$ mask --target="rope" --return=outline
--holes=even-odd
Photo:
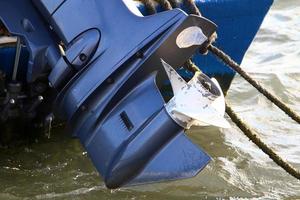
[[[210,45],[209,47],[208,45],[208,50],[221,59],[224,63],[230,67],[238,73],[248,82],[254,87],[268,99],[278,107],[290,117],[295,121],[300,124],[300,116],[296,113],[284,103],[280,100],[274,95],[272,94],[264,88],[256,81],[249,76],[249,74],[242,70],[240,66],[233,60],[227,55],[222,51],[216,47],[212,45]]]
[[[164,10],[171,10],[172,8],[172,7],[171,3],[167,0],[154,0],[159,3]]]
[[[201,14],[199,10],[194,1],[195,0],[183,0],[183,2],[184,6],[185,6],[189,9],[191,13],[196,15],[201,16]]]
[[[179,4],[177,0],[169,0],[170,5],[171,3],[172,8],[178,8],[179,6]]]
[[[154,5],[152,0],[140,0],[144,5],[149,16],[150,15],[155,14],[156,12],[156,10],[155,5]]]
[[[190,71],[194,73],[200,71],[201,71],[195,63],[193,63],[191,59],[190,59],[186,61],[184,65],[184,69],[185,68]]]
[[[229,116],[231,119],[246,136],[255,144],[266,154],[278,165],[281,167],[288,173],[294,177],[300,180],[300,172],[292,166],[286,161],[285,161],[278,155],[269,146],[263,142],[253,130],[239,118],[228,104],[226,104],[226,112]]]

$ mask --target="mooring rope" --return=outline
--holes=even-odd
[[[226,112],[231,119],[244,134],[255,144],[266,154],[278,165],[283,168],[286,172],[298,179],[300,180],[300,172],[292,166],[286,161],[283,160],[273,149],[263,142],[255,132],[244,122],[240,119],[230,106],[226,103]]]
[[[191,61],[193,60],[190,59],[186,61],[184,65],[185,66],[183,67],[189,71],[190,71],[194,73],[198,71],[201,71],[195,63]]]
[[[254,87],[268,99],[278,107],[290,117],[295,121],[300,124],[300,116],[289,107],[283,102],[276,97],[276,96],[272,94],[251,77],[248,73],[243,70],[242,69],[239,64],[238,64],[222,51],[216,47],[212,45],[208,45],[208,50],[221,59],[224,63],[230,67],[239,74],[249,83]]]
[[[152,0],[140,0],[140,3],[141,1],[144,5],[146,9],[148,15],[151,15],[156,13],[156,9],[154,4]]]
[[[169,0],[170,4],[171,4],[172,8],[178,8],[179,6],[179,4],[177,0]]]
[[[276,105],[288,115],[297,122],[300,123],[300,117],[294,112],[285,104],[279,100],[276,96],[273,95],[264,88],[257,82],[253,79],[244,71],[241,68],[237,63],[221,50],[211,44],[212,40],[206,43],[203,48],[200,49],[200,53],[207,53],[208,50],[220,59],[227,65],[231,68],[238,73],[246,80],[260,92],[265,95],[268,99]],[[244,134],[265,153],[279,166],[292,176],[300,180],[300,172],[287,162],[282,159],[273,149],[263,142],[253,130],[245,123],[240,119],[230,106],[226,102],[226,112],[231,119]],[[188,7],[191,13],[197,15],[201,15],[198,8],[193,0],[183,0],[184,5]],[[168,0],[156,0],[165,10],[170,10],[169,3],[174,8],[178,6],[178,4],[173,5],[176,0],[168,3]],[[199,69],[190,59],[185,63],[185,67],[191,71],[199,71]],[[146,2],[149,4],[145,4],[147,10],[155,10],[154,13],[157,12],[153,3],[148,3],[152,0],[142,0],[142,2],[148,1]]]
[[[167,0],[154,0],[159,3],[164,10],[171,10],[172,8],[172,7],[171,3]]]
[[[195,14],[196,15],[201,16],[201,14],[199,10],[194,1],[195,0],[183,0],[184,7],[185,5],[189,10],[191,14]]]

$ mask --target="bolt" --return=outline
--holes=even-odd
[[[82,62],[86,61],[87,57],[84,53],[81,53],[79,56],[79,57]]]
[[[38,99],[40,102],[44,100],[43,96],[38,96]]]
[[[9,102],[11,104],[15,104],[15,100],[14,99],[10,99]]]

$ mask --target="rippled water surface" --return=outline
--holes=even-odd
[[[212,156],[213,160],[197,177],[187,180],[142,186],[111,191],[105,188],[97,173],[77,140],[72,140],[61,131],[57,131],[50,140],[46,139],[25,147],[21,147],[11,150],[0,150],[0,199],[184,199],[300,199],[300,182],[291,177],[278,167],[252,143],[233,125],[233,129],[225,130],[220,130],[213,128],[207,128],[201,130],[194,129],[189,135]],[[242,67],[300,114],[300,0],[277,0],[248,52]],[[300,169],[300,127],[281,112],[241,78],[237,75],[228,94],[228,100],[241,117],[259,132],[259,135],[283,157]]]

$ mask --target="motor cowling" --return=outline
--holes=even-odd
[[[192,56],[199,47],[215,33],[216,25],[203,17],[189,16],[180,9],[173,10],[146,17],[138,16],[131,12],[124,3],[118,0],[106,1],[59,1],[51,2],[39,0],[33,2],[34,8],[44,15],[53,35],[48,38],[43,36],[37,43],[31,34],[24,33],[31,55],[32,64],[29,68],[28,81],[32,81],[38,76],[33,72],[42,72],[49,69],[48,80],[53,91],[57,92],[53,108],[54,114],[67,122],[68,131],[75,137],[79,138],[91,158],[97,169],[104,178],[107,187],[114,188],[129,184],[137,184],[177,178],[187,178],[195,175],[207,164],[210,159],[208,155],[190,141],[184,134],[184,128],[175,122],[165,108],[166,103],[161,93],[163,84],[169,79],[161,62],[161,58],[176,69],[183,66],[184,62]],[[48,63],[46,67],[37,71],[35,66],[38,60],[47,61],[40,64]],[[190,36],[201,39],[196,42],[183,39]],[[188,32],[191,27],[197,28],[196,36]],[[50,43],[47,47],[34,46],[41,43],[45,44]],[[73,11],[80,10],[80,16]],[[29,21],[34,25],[34,17]],[[40,60],[34,57],[40,55]]]

